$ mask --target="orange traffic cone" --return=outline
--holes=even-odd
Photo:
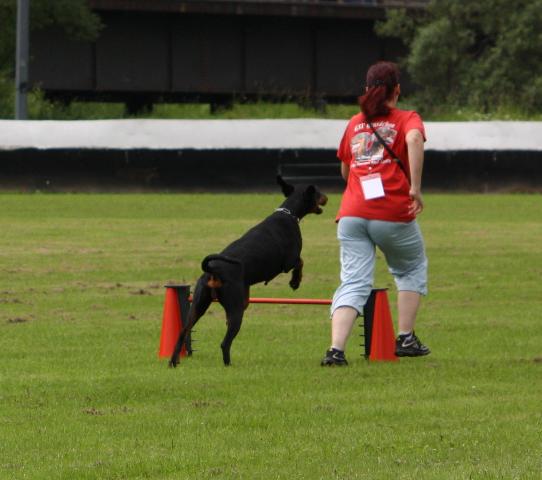
[[[370,360],[381,361],[395,361],[399,359],[395,354],[395,336],[389,303],[387,293],[387,289],[373,289],[369,298],[364,308],[364,334],[361,335],[365,337],[365,357]]]
[[[159,350],[158,354],[160,358],[166,357],[170,357],[173,353],[179,334],[183,326],[183,318],[187,318],[189,305],[188,299],[190,286],[184,285],[166,285],[166,290]],[[181,352],[181,358],[187,355],[186,345],[183,345]]]

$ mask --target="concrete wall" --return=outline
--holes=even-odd
[[[43,121],[0,121],[0,187],[27,190],[162,190],[228,190],[233,189],[262,190],[274,188],[275,175],[279,172],[286,176],[314,182],[332,189],[342,189],[343,182],[338,175],[339,166],[334,154],[347,121],[299,119],[295,120],[236,120],[200,121],[130,120],[65,122]],[[542,135],[542,122],[506,122],[434,123],[428,122],[424,179],[424,189],[491,191],[496,190],[542,190],[542,146],[538,140]]]

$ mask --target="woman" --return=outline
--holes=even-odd
[[[390,62],[379,62],[369,67],[365,93],[360,99],[361,112],[351,119],[342,138],[337,155],[341,162],[341,173],[347,184],[338,214],[338,238],[340,242],[341,283],[334,295],[331,309],[332,319],[332,343],[321,365],[348,365],[344,354],[346,343],[357,316],[361,314],[372,289],[377,247],[383,252],[398,289],[398,336],[396,340],[396,355],[401,356],[418,356],[430,354],[430,350],[418,340],[414,332],[415,321],[421,297],[427,293],[427,261],[422,235],[415,218],[423,209],[421,187],[425,134],[423,122],[417,113],[396,108],[400,90],[398,66]]]

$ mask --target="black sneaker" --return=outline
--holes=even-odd
[[[402,357],[407,356],[411,357],[428,355],[430,353],[430,349],[427,346],[423,345],[413,331],[411,335],[399,335],[396,340],[396,350],[395,352],[397,356]]]
[[[328,349],[325,356],[321,362],[321,366],[344,366],[348,365],[344,352],[333,348]]]

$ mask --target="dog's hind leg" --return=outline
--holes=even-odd
[[[221,289],[219,299],[226,312],[227,322],[227,330],[224,338],[221,344],[224,365],[229,366],[231,362],[230,352],[232,343],[239,331],[241,327],[244,311],[247,305],[247,301],[245,300],[246,290],[238,285],[233,286],[229,285],[228,288]]]
[[[241,308],[227,313],[227,331],[225,336],[221,344],[224,365],[229,366],[231,362],[230,352],[232,343],[239,331],[241,326],[243,315],[243,309]]]
[[[201,317],[204,315],[212,301],[212,296],[211,289],[207,285],[209,275],[204,273],[197,282],[194,292],[192,303],[189,310],[187,322],[183,326],[183,328],[180,333],[173,353],[169,362],[169,367],[176,367],[179,362],[179,358],[182,348],[185,343],[187,335],[189,335],[193,327]]]

